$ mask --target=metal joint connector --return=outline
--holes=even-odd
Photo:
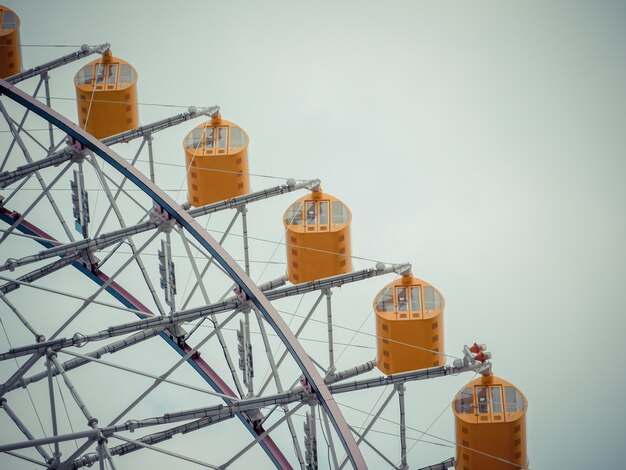
[[[81,51],[91,53],[96,53],[103,54],[108,50],[110,49],[110,44],[108,43],[102,43],[104,44],[96,45],[91,45],[85,44],[81,45]]]
[[[125,422],[124,425],[128,431],[130,431],[132,434],[139,426],[139,422],[136,420],[129,420]]]
[[[82,347],[83,346],[89,342],[87,337],[84,335],[80,333],[75,333],[72,339],[74,346],[78,347]]]
[[[152,209],[150,213],[150,221],[157,224],[157,229],[165,233],[170,233],[172,229],[176,223],[176,220],[171,217],[171,215],[160,206],[155,204]]]
[[[320,189],[321,184],[321,180],[319,179],[314,179],[307,183],[304,187],[305,188],[311,191],[316,191]]]
[[[188,108],[188,112],[195,115],[200,116],[202,115],[210,117],[217,117],[220,111],[220,107],[216,105],[213,106],[197,108],[195,106],[191,106]]]
[[[411,273],[412,265],[409,263],[405,263],[401,264],[396,264],[392,265],[392,271],[396,273],[402,275],[408,275]]]

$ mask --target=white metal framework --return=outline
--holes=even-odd
[[[377,276],[407,272],[411,265],[378,263],[370,268],[294,286],[286,286],[286,277],[252,281],[248,213],[258,201],[319,186],[319,180],[293,181],[199,208],[179,204],[155,181],[153,141],[157,134],[194,118],[215,115],[220,108],[190,108],[187,112],[99,141],[50,108],[49,73],[56,68],[109,48],[105,45],[89,47],[0,82],[0,109],[5,123],[0,156],[1,219],[0,238],[0,317],[10,347],[0,352],[1,463],[61,469],[98,465],[102,468],[126,468],[121,457],[147,448],[206,468],[236,468],[260,448],[276,468],[319,468],[323,455],[331,468],[366,468],[366,454],[373,468],[384,466],[408,469],[405,393],[411,382],[468,372],[487,373],[491,364],[465,360],[444,366],[389,376],[374,373],[373,352],[343,370],[338,370],[331,295],[336,288]],[[334,396],[392,386],[392,391],[380,404],[377,400],[364,426],[346,421]],[[370,433],[395,394],[398,398],[397,454],[393,455],[378,446]],[[209,443],[198,458],[159,444],[220,425],[229,438]],[[293,332],[280,306],[289,297],[304,298],[309,309]],[[302,347],[307,330],[323,343],[326,360]],[[213,214],[227,222],[216,241],[206,230]],[[242,254],[241,265],[232,258],[234,228],[240,219],[242,230],[235,249]],[[126,160],[112,150],[111,146],[132,142],[134,153]],[[314,314],[325,305],[322,336],[315,332]],[[181,368],[190,366],[200,380],[192,383],[180,379]],[[31,77],[40,79],[29,94],[14,86]],[[225,426],[236,416],[248,431],[240,434]],[[183,392],[190,402],[170,399],[164,388]],[[179,357],[175,360],[158,346],[165,341]],[[147,177],[136,167],[147,152]],[[429,468],[450,468],[451,460]],[[44,103],[36,99],[44,85]],[[43,139],[34,129],[47,128]],[[372,378],[354,378],[365,373]]]

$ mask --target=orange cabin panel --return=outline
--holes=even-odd
[[[350,272],[352,268],[350,227],[351,219],[351,213],[347,206],[331,195],[324,193],[320,189],[296,201],[288,208],[283,217],[283,222],[286,228],[287,252],[287,273],[289,280],[292,284],[302,283]]]
[[[77,99],[79,125],[92,135],[99,139],[107,137],[139,127],[139,121],[137,99],[137,86],[138,74],[132,65],[118,58],[112,56],[110,51],[106,51],[102,58],[94,61],[81,68],[74,77]]]
[[[19,32],[20,21],[18,16],[10,9],[4,6],[0,5],[0,78],[6,78],[20,72],[22,68]]]
[[[508,382],[489,374],[472,381],[456,395],[453,405],[456,425],[456,470],[480,470],[487,469],[500,470],[523,469],[528,467],[526,428],[527,401],[523,394],[514,386]]]
[[[377,354],[377,366],[384,374],[393,374],[437,366],[445,364],[444,347],[444,320],[443,316],[445,301],[439,292],[431,285],[408,274],[388,285],[379,292],[374,301],[374,310],[376,314]]]
[[[217,116],[193,129],[186,137],[183,144],[185,152],[187,174],[188,198],[191,205],[197,207],[243,195],[250,192],[248,161],[248,147],[249,139],[245,131],[235,124]]]

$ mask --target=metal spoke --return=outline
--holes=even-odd
[[[105,223],[108,219],[109,214],[113,210],[113,206],[114,205],[110,204],[101,220],[100,224],[94,233],[94,237],[98,237]],[[113,197],[113,201],[117,202],[119,196],[122,192],[124,186],[127,180],[122,180],[119,184],[116,189],[115,195]],[[144,138],[141,143],[136,153],[130,164],[134,166],[147,140]],[[98,172],[99,176],[102,173],[99,167],[97,167]],[[96,165],[93,162],[92,165]],[[95,159],[93,159],[95,163]]]
[[[106,289],[128,266],[154,239],[159,234],[156,231],[128,260],[124,262],[120,268],[104,283],[86,300],[83,303],[76,312],[69,316],[67,320],[51,335],[50,339],[54,339],[81,313],[90,305],[92,301]]]
[[[47,106],[51,108],[51,99],[49,83],[49,79],[50,77],[48,71],[41,73],[41,75],[44,82],[45,97]],[[50,144],[48,150],[50,152],[52,152],[55,146],[54,142],[54,138],[53,129],[52,123],[48,122],[48,128],[49,140]]]
[[[299,327],[295,332],[295,336],[298,337],[305,327],[311,317],[324,297],[324,293],[321,293],[316,300],[306,316]],[[261,387],[258,393],[259,395],[263,394],[263,393],[271,381],[271,376],[268,376]],[[279,368],[289,352],[283,351],[278,361],[276,361],[276,369]]]
[[[26,129],[22,128],[20,133],[24,134],[30,138],[34,144],[38,145],[44,152],[48,152],[50,148],[48,148],[44,145],[30,132]],[[19,123],[12,118],[11,117],[11,121],[15,127],[15,125],[19,126]]]
[[[42,445],[84,438],[93,438],[98,436],[99,431],[96,428],[91,430],[85,431],[37,439],[29,439],[31,440],[10,444],[0,444],[0,453],[20,449],[31,447],[36,447]]]
[[[17,141],[14,136],[14,138],[11,142],[3,160],[2,164],[0,166],[0,172],[2,172],[8,160],[14,146]],[[18,135],[21,131],[27,118],[30,113],[30,109],[26,109],[23,114],[17,129]],[[33,97],[36,97],[39,91],[42,84],[42,80],[40,80],[34,90]]]
[[[221,346],[232,377],[240,397],[244,395],[242,385],[236,370],[226,341],[221,330],[217,329],[218,324],[214,316],[208,316],[209,320],[217,331],[218,340]],[[204,301],[207,305],[210,304],[210,299],[203,282],[194,258],[191,252],[190,245],[183,233],[182,229],[178,228],[178,232],[182,241],[184,247],[192,268],[193,273],[196,279],[196,283],[200,288]],[[187,337],[187,340],[191,336],[191,332]]]
[[[165,314],[163,306],[151,280],[147,274],[145,266],[140,257],[135,244],[131,237],[126,239],[135,258],[136,263],[140,270],[143,278],[148,288],[157,308],[161,315]],[[122,229],[126,228],[125,222],[114,198],[110,191],[96,158],[89,159],[95,169],[110,205],[114,212]]]
[[[48,354],[49,359],[54,364],[55,368],[61,375],[74,400],[83,414],[87,421],[87,424],[94,429],[97,427],[98,421],[91,413],[85,404],[72,382],[69,378],[62,366],[58,361],[56,353],[51,350]],[[52,377],[53,376],[49,375],[51,383]]]
[[[400,421],[400,425],[401,465],[401,470],[408,470],[408,465],[406,456],[407,452],[406,435],[405,405],[404,397],[404,393],[406,389],[403,383],[399,383],[394,385],[396,391],[397,391],[399,399]]]
[[[124,195],[140,209],[146,211],[145,205],[140,202],[131,194],[127,190],[122,188],[122,184],[116,181],[108,174],[104,173],[104,178],[108,181],[121,191]],[[148,213],[152,211],[147,211]]]
[[[98,358],[85,355],[70,351],[62,351],[66,354],[82,359],[86,362],[93,362],[111,367],[131,373],[154,379],[157,382],[164,382],[191,390],[197,391],[206,394],[229,400],[236,400],[239,398],[232,396],[211,391],[205,388],[198,387],[167,378],[168,377],[159,376],[139,370],[118,364],[115,364]],[[62,370],[64,365],[61,365],[61,369],[56,370]]]
[[[275,429],[292,415],[304,405],[304,403],[300,402],[291,410],[287,412],[275,423],[261,434],[253,441],[247,445],[240,451],[234,456],[226,462],[219,467],[224,468],[229,466],[251,448],[258,442],[262,440],[267,436]]]
[[[32,175],[29,175],[29,176],[20,181],[20,182],[16,188],[12,190],[12,192],[5,198],[1,201],[0,202],[0,207],[6,207],[13,197],[19,193],[22,188],[30,179]]]
[[[329,363],[328,370],[331,371],[335,368],[334,353],[333,333],[332,316],[332,305],[331,300],[332,290],[329,288],[327,288],[322,290],[326,297],[327,303],[327,323],[328,343],[328,347]]]
[[[106,443],[107,442],[103,440],[102,445],[105,455],[108,460],[112,470],[117,470],[113,460],[109,449]]]
[[[4,409],[7,414],[16,425],[21,432],[31,441],[35,439],[33,435],[17,416],[8,405],[6,398],[0,398],[0,407]],[[34,445],[35,448],[39,454],[43,457],[44,461],[48,462],[52,458],[41,445]]]
[[[156,379],[152,385],[148,388],[128,406],[111,421],[110,425],[113,425],[123,417],[155,389],[181,365],[184,363],[197,352],[199,348],[203,346],[207,342],[223,328],[236,314],[235,312],[228,317],[202,340],[163,374]]]
[[[327,437],[331,455],[334,467],[334,469],[338,469],[339,465],[332,435],[328,421],[328,419],[324,411],[320,409],[321,413],[324,424],[325,433]]]
[[[54,199],[48,190],[39,172],[34,172],[42,189],[42,193],[49,201],[63,228],[68,238],[73,241],[74,238],[58,208]],[[0,100],[0,111],[3,115],[15,140],[22,151],[28,163],[32,163],[32,159],[27,149],[14,126],[13,122],[2,102]],[[58,175],[54,181],[55,181],[62,175]],[[47,187],[51,187],[54,185],[52,184]],[[67,170],[68,166],[64,169]]]
[[[17,283],[22,286],[55,294],[79,300],[88,301],[87,297],[76,295],[68,292],[64,292],[59,290],[36,285],[26,282],[13,279],[0,275],[1,280],[9,281],[9,283]],[[93,299],[91,303],[108,307],[109,308],[132,313],[143,317],[146,316],[146,311],[143,311],[129,308]],[[152,314],[148,315],[152,317]]]
[[[85,443],[78,447],[75,452],[74,452],[64,461],[60,463],[58,470],[67,470],[75,468],[74,466],[75,460],[79,456],[84,452],[96,442],[96,437],[98,436],[94,436],[87,439]]]
[[[389,464],[392,468],[396,468],[395,464],[383,454],[382,453],[376,446],[369,442],[369,440],[364,437],[364,436],[351,426],[350,427],[351,431],[358,437],[360,441],[365,443],[369,447],[378,455]]]
[[[360,435],[357,441],[357,446],[364,440],[366,436],[382,413],[393,397],[396,392],[395,388],[394,388],[383,403],[379,409],[376,414],[373,415],[369,423]],[[345,458],[340,465],[338,469],[342,469],[348,461],[348,458]]]
[[[240,214],[238,210],[232,218],[223,234],[218,243],[222,245]],[[185,302],[183,303],[182,308],[185,309],[189,303],[193,296],[200,283],[199,281],[196,281],[193,286],[189,293]],[[207,263],[200,274],[200,279],[202,279],[212,264],[215,258],[210,257]]]
[[[154,337],[163,331],[165,327],[160,328],[155,328],[147,329],[135,334],[112,343],[86,354],[80,354],[63,350],[64,353],[70,354],[76,356],[76,358],[62,363],[62,368],[67,371],[80,367],[92,361],[104,363],[100,358],[106,354],[112,354]],[[46,377],[46,372],[41,372],[24,378],[14,387],[25,387],[30,384],[41,380]],[[52,371],[54,377],[59,374],[56,369]]]
[[[54,392],[52,371],[52,367],[51,362],[49,357],[46,361],[46,365],[48,377],[48,384],[51,416],[53,432],[53,436],[58,436],[58,429],[56,413],[56,406],[54,396]],[[59,443],[55,441],[54,446],[54,453],[53,457],[55,462],[58,462],[60,456]]]
[[[43,335],[39,334],[34,328],[11,302],[6,297],[4,293],[0,292],[0,299],[8,306],[10,310],[14,312],[17,317],[22,323],[34,336],[35,340],[44,339]]]
[[[42,74],[76,61],[93,54],[102,54],[111,47],[108,43],[95,46],[90,46],[85,44],[81,46],[80,50],[35,67],[7,78],[6,79],[7,82],[14,85],[24,80],[37,76],[41,76]]]
[[[239,208],[240,213],[241,211],[242,225],[242,236],[243,240],[244,262],[244,267],[246,274],[250,275],[250,263],[249,250],[248,237],[247,214],[247,209],[245,205],[244,205]]]
[[[51,200],[50,190],[69,169],[74,163],[70,162],[62,169],[48,185],[42,188],[43,190],[35,199],[28,208],[24,210],[18,218],[13,224],[0,238],[0,244],[4,242],[13,231],[17,227],[20,225],[25,218],[30,212],[39,202],[45,195]],[[73,235],[71,238],[73,242]]]
[[[4,295],[19,289],[23,283],[31,283],[57,271],[71,264],[81,258],[83,256],[79,254],[80,255],[67,256],[21,276],[14,281],[10,281],[0,286],[0,296],[4,297]]]
[[[132,444],[174,457],[205,467],[218,470],[221,468],[199,460],[188,457],[184,455],[163,449],[135,440],[124,437],[118,434],[113,434],[112,437]]]
[[[274,377],[277,390],[279,392],[283,391],[282,383],[274,359],[271,349],[263,320],[259,312],[255,308],[254,310],[256,319],[260,330],[264,345],[265,353],[271,369],[272,376]],[[304,467],[304,461],[294,425],[290,417],[288,417],[287,420],[288,427],[291,433],[293,446],[299,461],[301,467]],[[283,411],[287,412],[287,406],[283,406]]]
[[[30,463],[45,467],[45,468],[49,468],[49,466],[47,463],[43,463],[29,457],[21,455],[15,452],[9,451],[5,452],[4,453],[23,460],[30,462]]]

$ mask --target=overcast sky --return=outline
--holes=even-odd
[[[622,1],[488,1],[476,2],[368,1],[319,2],[269,1],[101,2],[4,0],[22,19],[21,41],[24,45],[110,43],[114,54],[132,63],[139,72],[140,103],[207,106],[218,103],[224,117],[241,125],[250,136],[250,172],[286,178],[321,178],[325,190],[346,202],[353,212],[353,254],[364,259],[412,263],[414,275],[434,284],[446,298],[446,351],[457,356],[465,343],[486,342],[494,355],[494,372],[518,386],[529,399],[528,446],[531,469],[586,469],[623,462],[624,402],[625,315],[623,283],[626,279],[626,53],[626,4]],[[417,408],[408,418],[417,429],[427,429],[470,375],[432,386],[412,384],[407,392]],[[336,321],[348,325],[361,324],[375,294],[391,277],[344,289],[337,295]],[[280,213],[296,195],[251,210],[251,232],[262,239],[281,239]],[[157,161],[183,163],[181,141],[191,124],[161,139],[156,156]],[[422,444],[409,457],[411,468],[428,465],[453,455],[453,450]],[[184,171],[172,175],[169,167],[157,166],[157,182],[182,203]],[[23,66],[30,67],[72,50],[23,47]],[[53,97],[74,97],[71,80],[78,66],[53,74]],[[139,118],[146,124],[181,110],[142,105]],[[452,412],[448,409],[432,429],[433,434],[454,440]],[[57,100],[53,103],[75,121],[74,102]],[[274,179],[252,177],[253,190],[278,184]],[[371,267],[375,262],[355,259],[355,268]],[[372,317],[364,328],[375,331]]]

